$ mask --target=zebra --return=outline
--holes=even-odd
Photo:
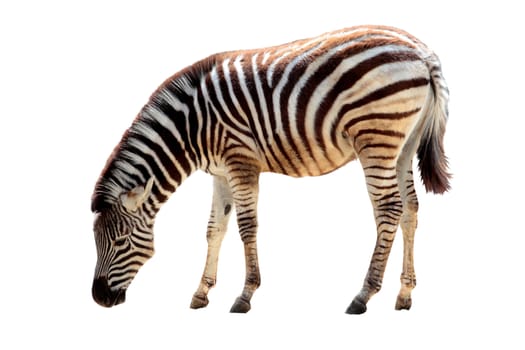
[[[437,55],[412,35],[397,28],[371,25],[351,27],[269,48],[218,53],[195,63],[170,77],[157,88],[126,131],[108,159],[96,183],[91,203],[97,256],[92,292],[93,299],[102,306],[110,307],[124,302],[126,291],[139,269],[154,253],[153,228],[157,212],[187,177],[199,169],[213,176],[212,206],[207,227],[207,256],[203,273],[190,305],[193,310],[207,306],[209,290],[215,286],[220,247],[231,215],[235,209],[239,233],[244,246],[246,274],[243,290],[229,311],[242,314],[250,310],[252,296],[261,283],[257,246],[257,217],[258,181],[261,173],[270,172],[297,177],[318,176],[331,172],[356,159],[361,163],[376,223],[377,237],[369,268],[361,288],[345,312],[352,314],[365,313],[370,298],[380,290],[387,261],[398,226],[402,228],[404,247],[400,289],[394,309],[411,309],[411,292],[416,285],[413,252],[414,236],[417,223],[418,202],[413,178],[412,161],[417,153],[419,171],[426,191],[441,194],[449,190],[451,178],[443,142],[448,112],[448,90]]]

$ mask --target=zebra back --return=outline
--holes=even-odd
[[[399,29],[381,26],[360,26],[324,34],[318,37],[295,41],[291,43],[262,49],[226,52],[213,55],[186,68],[166,80],[153,94],[110,157],[97,183],[92,200],[92,209],[96,211],[114,202],[122,191],[144,183],[152,176],[156,179],[147,207],[158,208],[187,176],[197,169],[220,174],[229,154],[243,154],[258,160],[261,170],[296,176],[315,176],[330,172],[357,157],[354,143],[350,145],[351,127],[356,125],[354,132],[377,125],[395,129],[395,123],[386,126],[383,120],[408,118],[418,113],[424,106],[407,106],[392,114],[387,102],[400,94],[422,93],[429,83],[436,94],[435,104],[419,149],[420,167],[427,189],[440,193],[448,188],[448,177],[441,142],[446,116],[446,87],[435,55],[416,38]]]

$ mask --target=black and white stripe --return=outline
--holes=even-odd
[[[176,74],[161,85],[141,111],[109,159],[95,188],[91,210],[102,214],[119,206],[119,196],[154,179],[151,191],[139,209],[151,226],[157,211],[182,182],[196,170],[202,170],[222,179],[220,192],[237,210],[238,222],[247,258],[247,282],[237,309],[243,309],[260,281],[255,246],[257,227],[256,209],[258,176],[262,172],[275,172],[297,177],[321,175],[332,171],[357,158],[362,164],[376,217],[378,240],[367,279],[351,312],[362,311],[362,307],[379,288],[393,237],[400,221],[406,222],[406,230],[413,232],[417,202],[412,176],[412,158],[417,152],[423,180],[428,191],[441,193],[449,189],[447,166],[442,141],[446,124],[448,92],[436,55],[410,34],[391,27],[365,26],[351,28],[284,45],[256,50],[227,52],[211,56]],[[196,294],[204,300],[206,292],[202,286]],[[218,214],[213,210],[210,221],[212,228]],[[98,243],[100,255],[110,248]],[[405,277],[411,286],[415,277]],[[406,269],[413,269],[408,259]],[[113,262],[123,260],[118,255]]]

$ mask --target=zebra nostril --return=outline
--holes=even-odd
[[[119,304],[125,302],[125,288],[118,291],[113,291],[109,288],[108,281],[106,277],[99,277],[94,279],[92,289],[92,296],[95,302],[100,305],[106,307],[111,307]]]
[[[109,288],[108,283],[108,279],[105,277],[98,277],[93,280],[93,287],[91,291],[94,300],[100,305],[106,307],[111,307],[114,303],[112,295],[113,294]]]
[[[111,297],[110,299],[111,292],[108,286],[107,278],[103,277],[99,277],[94,279],[92,289],[92,296],[95,302],[102,306],[108,307],[112,306]]]

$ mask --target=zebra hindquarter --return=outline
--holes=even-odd
[[[409,309],[411,305],[410,291],[415,287],[415,274],[413,266],[413,241],[417,220],[417,198],[414,186],[412,170],[412,160],[416,151],[425,117],[426,105],[432,92],[427,82],[402,91],[375,106],[362,110],[348,122],[346,131],[354,147],[365,174],[366,185],[373,208],[377,233],[376,243],[362,289],[356,296],[347,310],[347,313],[357,314],[365,312],[368,300],[380,290],[386,265],[397,230],[400,223],[403,231],[404,245],[403,269],[401,276],[401,290],[396,301],[396,309]]]

